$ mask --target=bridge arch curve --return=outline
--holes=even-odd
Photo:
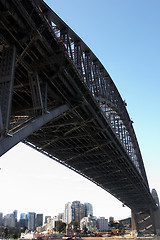
[[[75,32],[65,23],[57,16],[55,12],[51,11],[49,20],[57,37],[64,45],[66,51],[69,57],[73,61],[82,77],[83,82],[86,84],[96,101],[105,115],[114,132],[118,138],[129,155],[136,168],[143,178],[148,186],[148,183],[141,154],[136,136],[132,124],[133,122],[130,118],[126,108],[127,104],[122,98],[117,88],[109,74],[100,61],[91,50]]]

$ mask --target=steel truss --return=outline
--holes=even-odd
[[[66,48],[66,50],[70,58],[73,60],[83,79],[83,81],[89,88],[106,117],[111,126],[132,160],[141,175],[146,179],[144,171],[143,163],[141,155],[132,124],[133,123],[130,119],[125,107],[126,105],[125,101],[123,101],[116,87],[111,78],[98,59],[95,59],[91,50],[84,48],[81,40],[75,40],[71,38],[67,28],[59,28],[60,34],[59,38],[62,40]],[[58,26],[56,26],[55,35],[57,32]]]

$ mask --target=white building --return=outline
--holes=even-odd
[[[90,215],[91,216],[85,217],[83,217],[80,222],[80,228],[82,231],[93,232],[97,232],[97,223],[96,218]]]
[[[53,218],[49,217],[51,218],[48,217],[47,219],[47,223],[45,224],[45,228],[46,232],[47,230],[52,231],[54,227],[54,222]]]
[[[69,224],[72,220],[71,207],[71,203],[69,202],[65,204],[64,218],[64,222],[67,224]]]
[[[58,220],[60,220],[64,222],[64,213],[58,213]]]
[[[71,204],[70,202],[66,204],[65,205],[64,218],[64,222],[67,224],[72,223],[70,222],[75,221],[80,222],[80,220],[84,217],[88,217],[89,215],[93,215],[93,208],[91,204],[89,203],[85,203],[83,204],[79,201],[73,201]]]

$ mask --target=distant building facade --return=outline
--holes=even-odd
[[[64,222],[64,213],[58,213],[58,217],[57,215],[58,219],[59,220],[60,220]]]
[[[3,226],[3,214],[4,213],[0,212],[0,226]]]
[[[73,221],[80,222],[80,221],[83,217],[87,217],[89,215],[93,215],[93,208],[91,204],[89,203],[85,203],[83,204],[79,201],[73,201],[71,204],[70,202],[66,204],[65,205],[64,218],[64,222],[67,224],[71,223]]]
[[[7,227],[15,227],[16,225],[16,220],[13,213],[9,214],[8,213],[5,217],[4,215],[4,226]]]
[[[21,213],[20,216],[19,223],[19,227],[23,228],[27,227],[25,228],[28,228],[28,222],[27,215],[25,213]]]
[[[35,216],[36,216],[35,212],[28,212],[27,219],[28,217],[28,230],[34,231],[35,229]]]
[[[25,213],[21,213],[20,215],[20,219],[26,219],[26,214]]]
[[[18,211],[16,210],[14,210],[13,213],[15,220],[17,220]]]
[[[91,215],[93,216],[93,207],[91,203],[84,203],[85,209],[85,217],[89,217],[87,216]]]
[[[36,217],[35,223],[35,227],[38,227],[43,225],[43,214],[37,214]]]
[[[97,219],[97,227],[99,232],[104,232],[108,230],[108,219],[105,219],[105,217],[101,217]]]
[[[45,222],[43,223],[47,223],[47,219],[52,217],[50,216],[45,216]]]
[[[64,218],[64,222],[67,224],[69,224],[72,220],[71,204],[70,202],[69,202],[65,204]]]
[[[49,231],[53,230],[54,226],[54,223],[53,218],[52,218],[48,216],[47,217],[47,223],[45,223],[45,228],[46,232],[48,229]]]
[[[110,216],[112,217],[109,217],[109,225],[113,224],[114,220],[114,217]]]
[[[123,219],[119,220],[119,222],[123,227],[127,227],[131,228],[131,217],[130,217]]]
[[[80,221],[85,215],[85,208],[84,204],[80,203],[80,201],[76,201],[72,202],[71,208],[72,214],[72,221],[80,222]]]
[[[97,230],[97,222],[96,218],[91,215],[87,217],[83,217],[80,222],[80,229],[85,232],[96,232]]]

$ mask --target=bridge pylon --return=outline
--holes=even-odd
[[[139,236],[155,235],[160,234],[160,209],[158,197],[157,193],[155,189],[154,190],[153,188],[151,193],[156,203],[157,207],[158,208],[154,209],[150,207],[146,207],[140,210],[136,209],[135,211],[135,209],[131,211],[132,213],[132,235],[135,236]]]

